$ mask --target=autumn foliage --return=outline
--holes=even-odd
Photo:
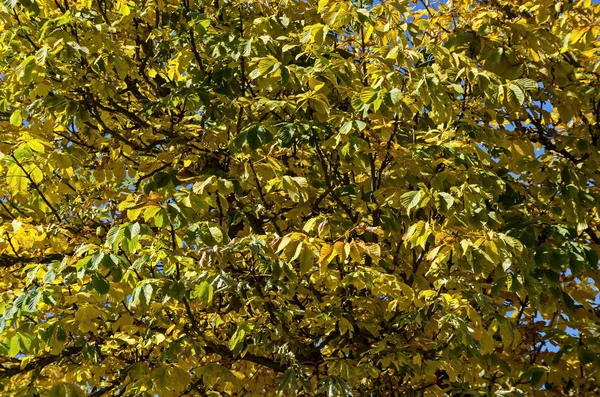
[[[343,0],[3,0],[0,19],[0,396],[108,396],[455,396],[596,395],[600,392],[600,301],[598,297],[600,237],[600,6],[589,0],[372,1]]]

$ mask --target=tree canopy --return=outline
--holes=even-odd
[[[0,15],[0,390],[1,396],[213,396],[588,395],[600,393],[600,302],[598,298],[600,229],[600,6],[589,0],[370,1],[342,0],[3,0]]]

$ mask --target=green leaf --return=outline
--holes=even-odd
[[[131,239],[135,238],[140,232],[141,228],[140,224],[137,222],[130,225],[130,235]]]
[[[164,228],[162,227],[166,225],[167,218],[167,214],[166,210],[162,209],[161,209],[155,214],[154,218],[154,222],[157,228]]]
[[[219,243],[223,243],[223,233],[219,228],[214,226],[210,226],[207,222],[199,223],[198,231],[199,237],[204,244],[208,246],[213,246]]]
[[[52,387],[49,393],[49,397],[84,397],[85,393],[81,389],[80,387],[74,384],[65,382],[59,382]]]
[[[164,292],[169,296],[175,299],[180,300],[184,297],[186,293],[185,286],[182,282],[178,281],[174,281],[167,284],[168,285],[164,288]]]
[[[342,134],[348,134],[352,129],[353,123],[350,119],[350,121],[345,122],[342,126],[339,131]]]
[[[169,371],[169,377],[168,384],[176,390],[178,391],[182,391],[188,387],[190,380],[190,376],[189,372],[178,366],[172,365]]]
[[[367,126],[367,125],[364,121],[360,120],[354,120],[354,124],[358,130],[359,131],[363,131]]]
[[[22,72],[23,81],[27,83],[31,82],[31,76],[34,69],[36,65],[36,58],[34,55],[30,55],[23,61],[19,67],[19,68]]]
[[[240,153],[247,140],[247,134],[246,132],[242,132],[238,134],[229,142],[229,148],[232,154],[235,154]]]
[[[56,278],[56,274],[53,269],[49,269],[44,276],[43,281],[44,283],[49,284],[53,283]]]
[[[23,352],[28,353],[31,351],[32,345],[34,340],[34,336],[28,333],[19,332],[18,335],[19,335],[20,343]]]
[[[39,291],[36,292],[29,295],[28,295],[25,301],[23,308],[24,308],[26,312],[32,313],[36,313],[37,311],[37,305],[39,301],[41,296]]]
[[[503,48],[501,47],[496,47],[491,50],[488,54],[486,58],[486,61],[488,61],[492,63],[492,64],[496,64],[500,63],[502,56],[503,52]]]
[[[20,353],[21,349],[20,337],[19,334],[16,334],[10,338],[9,347],[7,354],[9,357],[13,357]]]
[[[353,393],[345,379],[335,376],[331,376],[325,379],[323,387],[325,392],[327,393],[327,397],[352,397]]]
[[[236,351],[241,345],[244,340],[245,335],[246,333],[244,329],[238,326],[238,327],[232,336],[229,341],[229,347],[231,351]]]
[[[253,80],[260,76],[264,76],[273,72],[280,68],[281,64],[277,59],[272,56],[268,56],[259,60],[258,64],[256,69],[252,70],[249,75],[249,78]]]
[[[241,45],[241,49],[240,51],[242,56],[249,56],[251,52],[252,46],[253,38],[249,38],[242,41]]]
[[[92,277],[92,287],[96,293],[100,294],[98,295],[103,295],[108,293],[110,288],[108,280],[102,275],[99,273],[95,273]]]
[[[11,125],[19,127],[22,125],[22,120],[23,122],[21,111],[20,109],[16,109],[11,115],[9,121]]]
[[[441,212],[445,212],[449,210],[453,205],[454,204],[454,200],[453,196],[447,193],[443,192],[439,192],[436,196],[436,206]]]
[[[389,92],[392,103],[395,105],[401,102],[403,97],[402,91],[400,89],[394,88]]]
[[[159,172],[153,177],[153,181],[156,187],[160,189],[161,188],[166,187],[171,181],[171,174],[166,172]]]
[[[509,103],[515,107],[517,107],[523,104],[525,100],[525,95],[519,86],[511,83],[509,84],[508,85],[508,97]]]
[[[195,296],[201,300],[204,304],[209,304],[212,302],[213,298],[213,294],[214,290],[211,284],[205,281],[204,281],[195,287]]]
[[[590,350],[582,346],[579,346],[578,353],[579,359],[582,365],[599,362],[600,359],[597,354]]]
[[[18,3],[18,0],[2,0],[3,5],[7,8],[10,9],[14,8]]]
[[[537,389],[541,387],[545,381],[545,377],[546,373],[542,370],[537,368],[535,368],[532,372],[530,380],[533,387]]]
[[[137,284],[139,285],[134,289],[129,302],[129,307],[136,307],[142,304],[150,305],[152,296],[154,289],[152,283],[147,281],[143,281]]]
[[[120,244],[124,237],[125,228],[118,225],[111,228],[107,233],[106,246],[112,248],[113,251],[118,251],[119,244]]]
[[[525,78],[521,78],[513,81],[515,83],[525,90],[530,91],[536,91],[540,88],[537,82],[531,79]]]
[[[375,101],[376,98],[377,100],[377,91],[370,88],[365,88],[360,94],[360,100],[365,104],[370,104]]]
[[[411,209],[416,208],[417,208],[420,202],[421,198],[421,191],[411,191],[403,194],[400,198],[400,204],[407,209],[407,210],[410,214]]]
[[[248,144],[251,150],[255,150],[261,147],[265,144],[273,140],[273,136],[270,131],[266,128],[259,125],[255,125],[246,131],[246,135]]]
[[[46,59],[48,52],[51,49],[47,46],[43,46],[38,50],[36,51],[35,56],[36,63],[41,66],[45,65]]]
[[[104,261],[105,254],[101,252],[93,256],[92,257],[91,262],[89,268],[91,270],[96,270],[98,269],[100,264]]]
[[[279,394],[283,394],[290,395],[294,392],[297,387],[296,375],[296,371],[292,368],[288,368],[284,373],[278,376],[277,380],[279,384],[277,392]]]
[[[152,284],[148,283],[146,283],[142,285],[141,290],[145,301],[148,305],[151,301],[151,299],[153,291],[154,288],[153,288]]]

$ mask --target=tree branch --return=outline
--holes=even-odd
[[[330,176],[327,170],[327,165],[325,161],[324,155],[321,150],[319,146],[317,136],[313,130],[313,142],[322,170],[323,170],[325,182],[327,189],[336,203],[338,204],[353,222],[357,222],[357,215],[353,214],[350,208],[338,197],[333,188],[331,181]]]
[[[57,211],[48,200],[43,193],[36,182],[33,180],[31,176],[17,159],[14,154],[10,154],[12,158],[17,165],[25,174],[27,178],[30,182],[36,191],[37,191],[44,202],[51,210],[58,222],[62,222],[60,215]]]

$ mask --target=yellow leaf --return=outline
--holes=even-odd
[[[332,246],[328,244],[324,244],[321,248],[320,252],[319,263],[323,263],[327,261],[328,264],[331,260],[329,259],[328,261],[328,259],[333,251],[333,246]]]
[[[589,28],[590,27],[579,27],[572,30],[569,37],[569,42],[570,44],[574,44],[580,41],[584,35],[588,32]]]
[[[75,319],[79,328],[83,332],[95,332],[99,324],[98,317],[102,314],[98,309],[91,305],[86,304],[80,306],[75,315]]]
[[[334,243],[333,249],[335,253],[335,255],[339,257],[343,260],[344,256],[344,242],[340,241],[338,241]]]
[[[417,366],[421,366],[422,364],[422,358],[420,354],[414,354],[412,362]]]
[[[299,258],[300,266],[300,274],[303,275],[309,272],[312,268],[315,262],[315,258],[312,249],[306,245],[303,244],[302,247],[303,247]]]
[[[378,262],[381,256],[381,247],[377,244],[372,244],[364,247],[365,250],[368,255],[376,262]]]
[[[481,330],[481,335],[479,340],[481,347],[481,353],[484,354],[488,354],[494,351],[495,346],[493,337],[486,331],[485,330]]]
[[[6,179],[8,187],[14,192],[26,192],[28,189],[29,181],[25,172],[18,165],[14,164],[7,170],[7,175]]]
[[[41,183],[43,181],[44,177],[42,170],[36,165],[34,165],[29,172],[31,179],[37,184]]]
[[[135,209],[129,209],[127,212],[127,216],[130,221],[136,221],[139,216],[143,209],[144,208],[137,208]]]
[[[406,284],[401,282],[397,284],[400,289],[407,299],[412,302],[414,299],[414,291]]]
[[[144,220],[147,221],[154,218],[154,217],[161,209],[161,207],[157,206],[149,206],[144,209]]]
[[[38,139],[31,139],[27,141],[27,146],[28,146],[33,150],[40,153],[44,153],[45,149],[45,147],[42,141]]]
[[[350,336],[351,336],[354,331],[354,327],[353,326],[346,318],[342,317],[339,318],[338,325],[340,330],[340,334],[343,335],[347,333],[348,332]]]
[[[300,256],[302,251],[303,251],[303,242],[302,242],[297,243],[293,256],[288,260],[291,262],[295,260]]]
[[[362,259],[363,253],[364,253],[363,248],[354,242],[353,241],[350,245],[350,255],[353,260],[358,263],[360,263]]]

